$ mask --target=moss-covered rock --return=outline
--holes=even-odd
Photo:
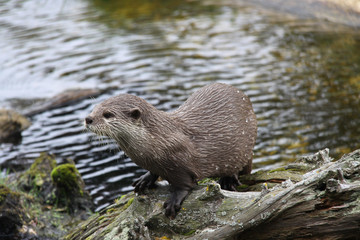
[[[59,239],[67,233],[75,225],[79,222],[89,217],[92,206],[92,202],[89,195],[84,189],[84,184],[78,171],[74,164],[64,164],[57,167],[55,157],[46,153],[42,153],[34,162],[28,170],[22,173],[17,173],[1,182],[6,182],[7,186],[0,184],[0,239]],[[56,204],[64,201],[67,205]]]
[[[20,199],[20,194],[15,192],[14,192],[4,185],[0,185],[0,239],[9,239],[13,238],[18,235],[20,229],[23,224],[25,216]]]
[[[12,110],[0,109],[0,142],[3,142],[17,144],[21,141],[21,133],[24,129],[28,128],[31,124],[29,120],[25,117],[18,113]]]
[[[51,173],[51,178],[54,183],[58,188],[62,190],[62,194],[66,195],[70,194],[81,195],[82,197],[83,193],[82,188],[84,184],[81,180],[80,181],[81,177],[76,167],[72,164],[68,163],[67,164],[63,164],[54,168],[52,172]]]
[[[45,203],[52,204],[55,200],[54,196],[55,188],[52,182],[51,178],[51,174],[52,170],[56,167],[56,161],[54,156],[46,153],[41,153],[39,157],[35,159],[34,163],[31,166],[20,178],[19,186],[25,191],[30,193],[38,198]]]
[[[80,174],[76,168],[74,164],[68,163],[57,166],[53,169],[51,173],[51,178],[56,187],[56,193],[55,191],[56,198],[56,202],[58,206],[65,206],[70,212],[74,212],[78,209],[92,209],[92,204],[88,192],[84,191],[85,184],[82,179]]]
[[[73,213],[78,209],[91,210],[93,206],[89,193],[84,190],[85,186],[80,174],[73,163],[68,163],[57,166],[55,156],[45,153],[41,153],[41,155],[36,159],[29,169],[21,176],[19,185],[22,189],[35,197],[44,204],[56,205],[56,207],[63,208],[67,211]]]

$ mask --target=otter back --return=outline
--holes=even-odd
[[[250,173],[252,164],[253,148],[255,144],[257,132],[257,124],[256,117],[249,99],[243,92],[231,86],[225,84],[215,83],[202,88],[193,94],[179,109],[172,113],[173,117],[182,121],[184,126],[188,128],[190,133],[189,138],[193,143],[195,148],[201,154],[200,158],[196,160],[195,164],[199,174],[199,178],[214,176],[230,176],[239,172]]]

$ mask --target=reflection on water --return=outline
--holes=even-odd
[[[111,140],[98,138],[83,131],[82,120],[92,109],[95,104],[113,95],[126,92],[141,96],[162,110],[168,111],[176,108],[193,92],[200,87],[215,81],[229,83],[243,90],[251,98],[258,120],[258,136],[254,158],[254,170],[276,167],[294,159],[299,155],[330,147],[332,156],[337,157],[359,147],[360,123],[360,44],[359,35],[355,30],[314,20],[298,20],[262,10],[252,6],[203,1],[151,1],[142,0],[122,1],[79,0],[75,1],[51,1],[52,7],[40,6],[34,1],[0,1],[0,85],[0,105],[26,110],[29,105],[55,95],[63,90],[77,87],[110,89],[95,99],[87,99],[35,115],[32,119],[33,125],[23,133],[23,141],[19,146],[0,145],[0,168],[9,167],[17,169],[22,165],[28,164],[43,151],[54,153],[59,163],[70,157],[75,161],[99,210],[121,194],[130,191],[133,179],[143,173]]]
[[[150,22],[169,20],[190,18],[194,16],[214,14],[220,12],[218,6],[203,4],[199,1],[165,0],[131,0],[115,1],[93,0],[89,0],[91,7],[95,8],[99,13],[97,20],[103,21],[105,23],[114,28],[121,28],[129,30],[133,29],[137,27],[144,28],[143,26],[135,26],[138,24],[145,24]],[[158,34],[161,34],[160,30]]]

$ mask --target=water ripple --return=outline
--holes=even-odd
[[[21,145],[0,145],[0,166],[17,169],[29,164],[44,151],[55,154],[60,164],[69,158],[75,161],[99,210],[121,194],[132,190],[131,182],[145,172],[126,157],[112,140],[95,137],[84,130],[82,121],[91,111],[96,104],[111,96],[122,93],[130,93],[144,98],[159,109],[166,111],[174,110],[186,100],[189,95],[201,87],[213,82],[224,82],[235,86],[242,90],[251,98],[258,120],[258,139],[255,147],[254,170],[274,168],[294,159],[299,155],[328,147],[333,149],[332,154],[340,154],[359,147],[359,118],[359,88],[356,79],[360,74],[359,39],[356,33],[350,31],[340,34],[318,30],[318,24],[292,19],[245,5],[234,6],[224,3],[203,5],[195,1],[181,1],[182,17],[174,17],[177,13],[168,8],[164,18],[142,20],[127,18],[115,19],[122,14],[113,15],[91,1],[55,1],[51,7],[40,7],[33,1],[0,1],[0,86],[0,102],[2,106],[11,106],[22,110],[18,103],[28,106],[68,89],[79,88],[111,89],[92,99],[86,99],[34,115],[31,120],[33,124],[24,132]],[[342,56],[329,48],[347,52],[348,63]]]

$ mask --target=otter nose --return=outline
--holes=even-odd
[[[94,121],[93,120],[91,117],[86,117],[85,119],[85,123],[89,125],[90,124]]]

